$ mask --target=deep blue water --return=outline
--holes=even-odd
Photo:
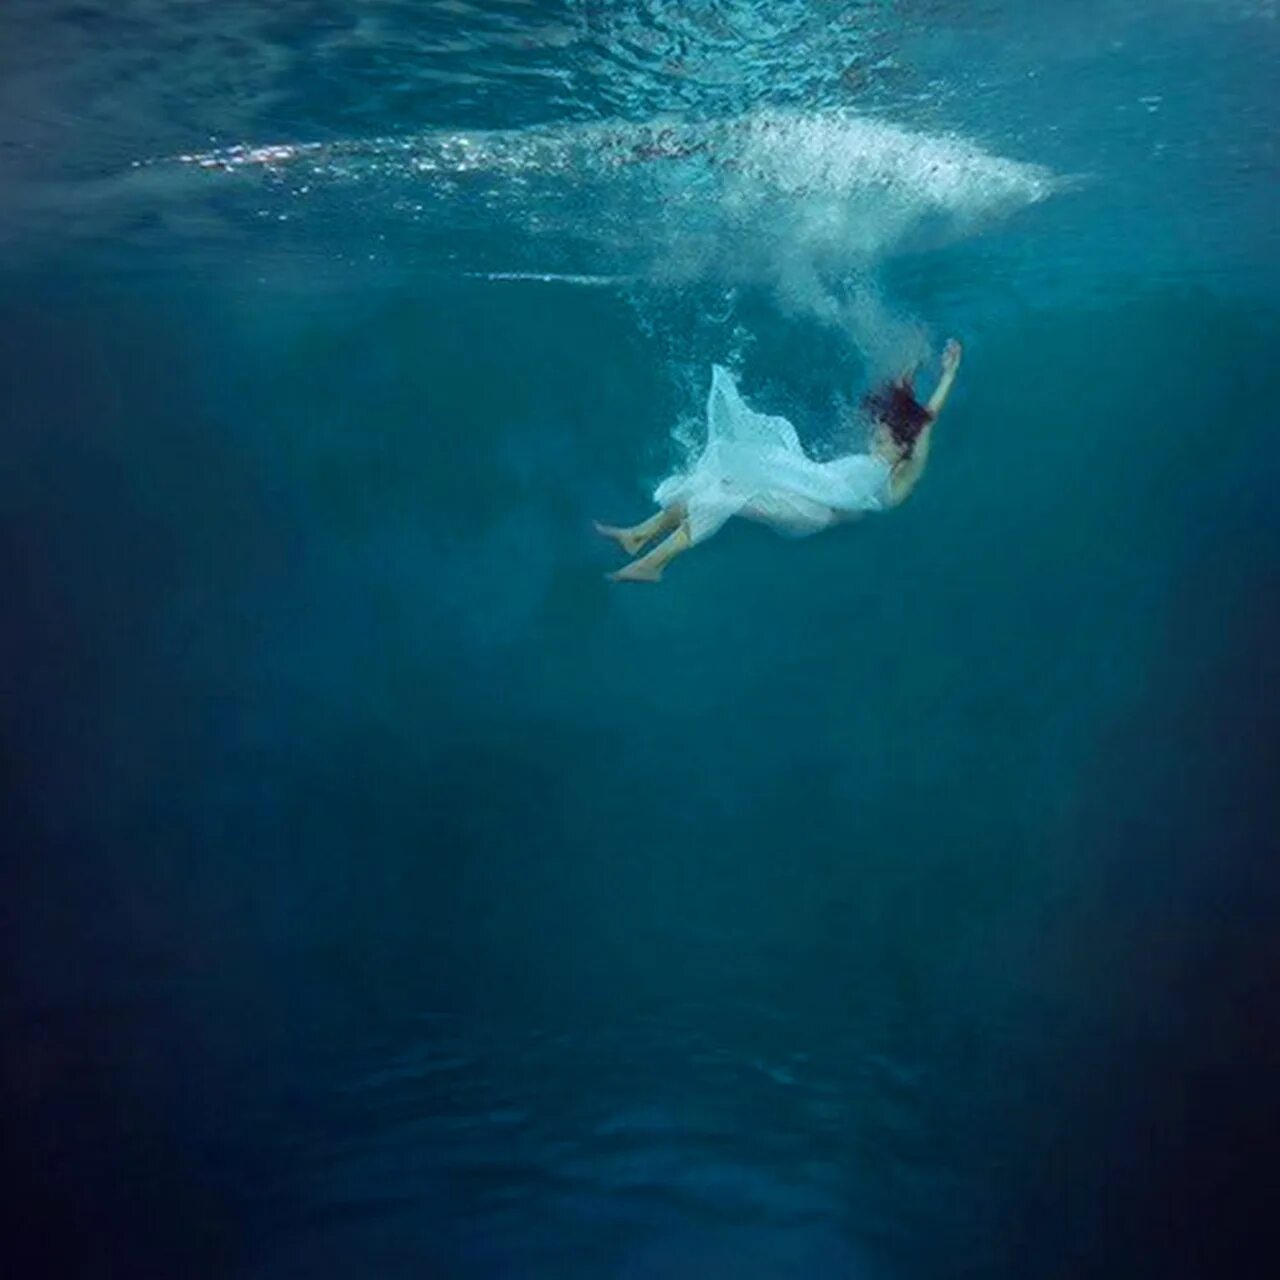
[[[832,1278],[1273,1276],[1280,1113],[1277,802],[1280,666],[1280,302],[1275,5],[1267,0],[1090,0],[1072,5],[717,1],[191,4],[169,0],[10,0],[0,12],[0,797],[7,1260],[12,1274],[91,1277]],[[902,509],[798,543],[737,521],[649,588],[613,586],[590,518],[640,519],[653,483],[684,456],[714,361],[733,364],[753,405],[790,416],[816,451],[850,447],[849,408],[874,376],[963,338],[966,360],[921,489]]]

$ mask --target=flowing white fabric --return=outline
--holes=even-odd
[[[855,454],[818,463],[806,454],[791,423],[784,418],[758,413],[745,404],[729,371],[715,365],[707,406],[707,443],[691,468],[666,478],[655,491],[655,502],[664,509],[679,504],[686,509],[689,532],[694,545],[712,535],[734,514],[756,519],[792,536],[805,536],[822,530],[849,513],[880,510],[888,506],[889,464],[873,454]]]

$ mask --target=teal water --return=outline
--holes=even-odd
[[[1277,471],[1276,8],[1200,0],[1072,6],[778,3],[186,5],[11,2],[0,15],[0,478],[4,1027],[8,1249],[22,1273],[83,1276],[866,1277],[1271,1276],[1275,1241],[1276,1082]],[[736,521],[650,589],[614,587],[590,518],[639,519],[653,483],[683,458],[713,360],[735,365],[750,403],[790,416],[817,450],[847,445],[846,410],[877,373],[956,334],[966,360],[921,490],[899,511],[797,543]]]

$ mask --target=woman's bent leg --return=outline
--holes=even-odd
[[[635,560],[610,576],[613,581],[635,581],[656,582],[660,580],[664,569],[671,560],[688,549],[693,544],[687,523],[681,523],[674,533],[645,555]]]
[[[637,555],[650,540],[678,527],[685,515],[681,507],[668,507],[660,510],[647,520],[632,527],[617,527],[595,522],[597,532],[616,541],[630,555]]]

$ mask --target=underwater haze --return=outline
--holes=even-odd
[[[13,1276],[435,1280],[1066,1280],[1280,1274],[1280,801],[1280,221],[1280,6],[1270,0],[338,0],[5,0],[0,9],[0,884],[6,1261]],[[752,408],[789,417],[816,458],[862,447],[855,406],[876,380],[937,355],[953,335],[966,355],[921,488],[903,507],[799,542],[737,520],[651,587],[607,582],[619,559],[591,523],[647,516],[654,486],[696,450],[713,363],[731,368]]]

